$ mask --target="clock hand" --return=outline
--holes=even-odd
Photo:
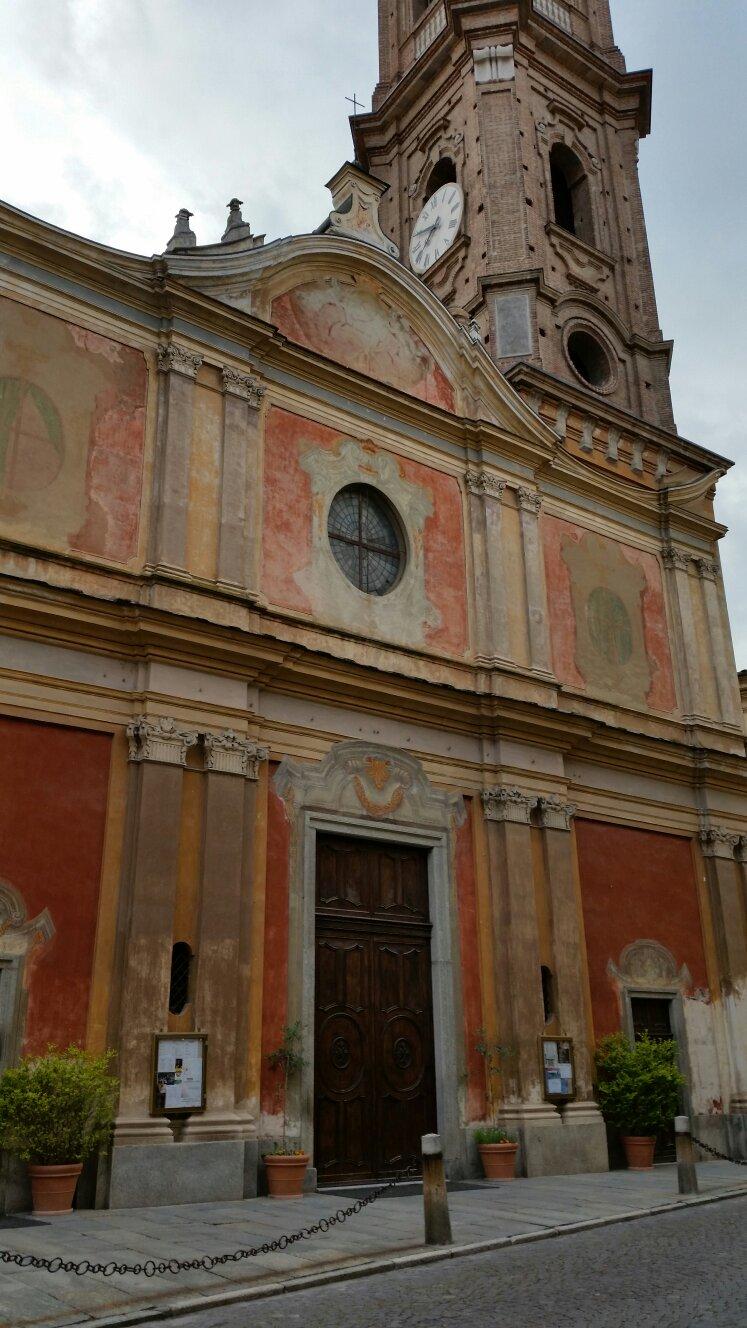
[[[438,221],[430,227],[414,233],[413,238],[423,235],[429,234],[433,232],[438,226],[439,222]]]

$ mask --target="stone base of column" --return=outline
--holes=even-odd
[[[181,1142],[201,1142],[219,1140],[243,1140],[253,1133],[253,1118],[234,1112],[208,1111],[204,1113],[191,1116],[186,1120],[180,1136]]]
[[[172,1138],[172,1146],[166,1148],[162,1144],[115,1146],[112,1151],[108,1203],[110,1208],[130,1208],[241,1200],[252,1192],[251,1164],[247,1166],[246,1145],[243,1139],[175,1143]]]
[[[141,1145],[152,1145],[159,1146],[174,1144],[174,1137],[168,1118],[154,1116],[134,1117],[120,1117],[116,1119],[114,1129],[114,1148]]]
[[[520,1141],[519,1162],[520,1174],[530,1177],[541,1175],[566,1175],[609,1170],[605,1124],[595,1102],[570,1103],[560,1109],[548,1103],[518,1104],[502,1108],[499,1114],[499,1125],[516,1133]]]

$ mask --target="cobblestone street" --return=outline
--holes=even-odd
[[[306,1328],[420,1328],[493,1328],[498,1322],[512,1328],[670,1328],[744,1328],[747,1323],[747,1197],[537,1243],[287,1295],[276,1300],[209,1311],[176,1319],[177,1328],[247,1328],[301,1324]]]

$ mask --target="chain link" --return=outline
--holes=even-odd
[[[693,1143],[706,1152],[719,1159],[738,1165],[747,1166],[747,1159],[737,1158],[732,1158],[700,1140],[696,1136],[691,1135]]]
[[[367,1207],[389,1193],[397,1184],[417,1177],[420,1171],[412,1164],[368,1195],[305,1228],[264,1243],[260,1246],[244,1247],[230,1253],[187,1260],[169,1259],[149,1259],[141,1263],[129,1264],[113,1260],[106,1263],[97,1263],[86,1260],[77,1262],[60,1258],[49,1258],[0,1249],[0,1264],[43,1270],[52,1273],[72,1273],[77,1276],[98,1275],[106,1278],[128,1274],[150,1278],[187,1271],[202,1271],[209,1272],[218,1267],[282,1251],[299,1242],[327,1232],[363,1211]]]

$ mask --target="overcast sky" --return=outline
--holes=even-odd
[[[324,183],[351,153],[345,97],[355,92],[368,110],[377,71],[376,0],[209,0],[0,0],[0,198],[58,225],[114,246],[145,254],[163,251],[178,207],[189,206],[199,243],[217,241],[224,227],[226,201],[235,194],[245,200],[244,216],[269,238],[312,230],[330,210]],[[631,68],[654,65],[653,134],[641,146],[641,170],[662,330],[676,341],[672,383],[677,426],[683,435],[735,460],[739,466],[719,485],[718,517],[732,529],[721,546],[739,665],[747,668],[747,445],[744,404],[747,370],[745,251],[747,184],[745,165],[747,0],[612,0],[617,39]]]

